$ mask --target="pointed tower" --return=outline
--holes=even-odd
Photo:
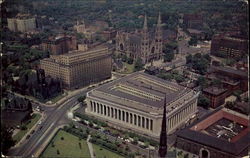
[[[167,124],[166,119],[166,97],[165,95],[164,102],[164,107],[163,114],[162,125],[160,137],[160,144],[158,154],[160,158],[166,158],[167,152],[167,126],[166,122]]]
[[[163,46],[162,41],[162,34],[163,34],[161,26],[162,25],[161,22],[161,14],[159,11],[159,14],[156,28],[155,37],[155,43],[156,47],[157,57],[159,60],[162,56],[162,44]]]
[[[144,22],[144,23],[142,31],[141,47],[141,55],[142,55],[141,57],[144,64],[147,63],[147,56],[149,53],[149,47],[150,49],[149,42],[149,34],[147,24],[147,16],[145,13]]]

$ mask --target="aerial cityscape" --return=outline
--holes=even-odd
[[[135,158],[250,158],[249,95],[249,10],[248,0],[62,0],[1,0],[1,98],[1,157],[12,158],[16,157],[27,158]]]

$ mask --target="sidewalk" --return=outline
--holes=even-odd
[[[89,141],[91,137],[91,135],[88,135],[87,142],[87,143],[91,157],[91,158],[95,158],[94,154],[93,149],[92,143],[90,142]]]
[[[39,157],[44,150],[52,139],[56,132],[60,129],[64,127],[66,125],[62,125],[57,127],[56,127],[46,140],[36,152],[33,156],[34,157]]]
[[[41,118],[35,123],[31,129],[29,129],[29,130],[17,144],[15,144],[15,146],[12,147],[15,148],[21,145],[26,138],[28,134],[29,135],[31,132],[31,131],[35,129],[36,128],[39,121],[44,120],[45,116],[45,114],[44,113],[32,112],[34,113],[32,114],[37,113],[41,115]]]

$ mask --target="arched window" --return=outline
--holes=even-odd
[[[152,47],[151,52],[153,55],[155,51],[155,47]]]
[[[120,50],[122,50],[123,52],[124,48],[123,44],[120,44]]]

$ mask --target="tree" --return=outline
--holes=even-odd
[[[207,85],[207,81],[205,77],[201,76],[199,76],[197,80],[197,85],[202,87],[200,88],[202,89]]]
[[[15,145],[15,141],[12,138],[12,133],[9,128],[8,129],[5,125],[1,125],[1,148],[2,154],[6,154],[11,147]]]
[[[143,69],[144,64],[142,63],[142,59],[140,58],[138,58],[135,63],[135,71],[139,71]]]
[[[193,58],[191,54],[190,53],[187,57],[186,55],[186,64],[192,63],[193,60],[191,59]]]
[[[167,52],[169,53],[165,53],[164,56],[164,62],[171,62],[174,58],[174,52]]]
[[[189,39],[188,44],[192,46],[196,46],[198,42],[197,38],[195,37],[197,36],[192,36],[190,40]]]
[[[78,99],[78,102],[84,102],[84,101],[86,98],[85,94],[84,96],[80,96]]]
[[[206,109],[208,109],[210,102],[208,98],[202,95],[200,95],[198,99],[198,106],[200,106]]]
[[[129,64],[133,64],[133,58],[129,57],[127,60],[128,65]]]

